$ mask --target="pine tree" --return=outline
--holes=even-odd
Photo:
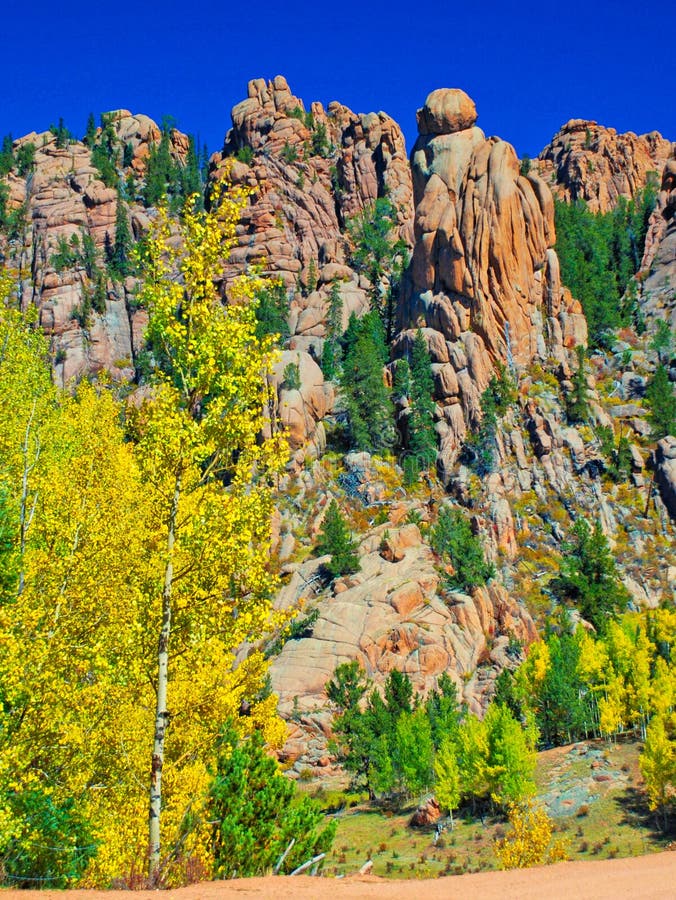
[[[114,241],[110,256],[110,268],[114,276],[122,280],[131,273],[132,259],[131,254],[133,242],[128,220],[126,207],[118,192],[116,211],[115,232]]]
[[[341,355],[339,340],[342,327],[342,317],[343,305],[339,282],[335,280],[331,286],[328,304],[326,334],[322,354],[321,366],[325,379],[332,380],[337,376],[339,370]]]
[[[347,433],[353,448],[373,452],[381,451],[391,447],[394,441],[394,410],[384,379],[383,369],[387,354],[381,322],[377,313],[368,314],[354,326],[354,332],[346,331],[346,345],[344,362],[340,382],[347,409]]]
[[[587,377],[585,364],[586,350],[581,344],[576,347],[578,366],[573,379],[573,389],[568,402],[568,420],[574,423],[587,421],[589,417],[589,405]]]
[[[669,379],[668,371],[664,365],[660,363],[657,367],[655,373],[646,390],[646,396],[649,406],[649,419],[652,426],[651,436],[653,440],[658,440],[666,436],[676,434],[676,396],[674,392],[674,388]]]
[[[471,525],[461,510],[444,506],[440,512],[438,520],[431,533],[431,546],[440,557],[448,557],[453,567],[454,573],[446,576],[446,583],[452,589],[467,591],[486,583],[495,574],[494,565],[486,561],[480,539],[472,533]]]
[[[333,578],[335,578],[358,571],[360,566],[356,541],[351,537],[344,519],[335,500],[332,500],[327,510],[316,548],[316,552],[321,555],[330,555],[331,559],[326,565],[327,570]]]
[[[97,132],[94,114],[90,112],[87,119],[86,130],[83,141],[90,149],[94,146],[96,139],[96,134]]]
[[[583,617],[598,629],[603,630],[609,619],[626,609],[630,598],[627,590],[620,580],[616,564],[604,534],[598,522],[591,528],[585,519],[579,518],[571,531],[571,540],[564,548],[565,553],[561,562],[560,574],[549,582],[549,589],[559,600],[570,603],[577,607]]]
[[[417,477],[420,470],[430,468],[436,458],[436,435],[434,427],[434,414],[436,407],[433,399],[434,385],[430,359],[426,342],[421,330],[418,329],[414,338],[411,359],[410,413],[407,419],[408,453],[406,460],[409,466],[409,476]]]
[[[218,879],[262,875],[270,871],[294,839],[294,844],[282,863],[281,874],[287,874],[312,857],[330,849],[336,830],[335,820],[321,828],[326,819],[318,804],[306,796],[299,796],[294,783],[282,775],[277,762],[266,753],[262,736],[257,731],[246,741],[239,740],[235,729],[225,727],[220,738],[216,775],[211,786],[208,814],[213,825],[214,877]]]

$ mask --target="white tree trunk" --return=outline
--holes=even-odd
[[[161,841],[162,774],[164,759],[164,748],[168,719],[167,695],[169,660],[169,644],[171,629],[173,573],[173,556],[178,508],[181,490],[181,476],[177,475],[168,523],[167,544],[167,557],[162,598],[162,618],[158,644],[157,695],[151,773],[149,803],[149,855],[148,872],[151,883],[156,884],[160,875]]]

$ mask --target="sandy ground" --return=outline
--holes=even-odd
[[[628,898],[676,898],[676,852],[664,852],[640,857],[612,860],[567,862],[553,866],[505,872],[488,872],[427,880],[389,880],[373,877],[335,879],[310,877],[239,879],[231,881],[204,883],[166,892],[140,891],[133,894],[134,900],[214,900],[233,897],[300,898],[381,898],[385,900],[447,900],[455,897],[470,900],[532,900],[563,898],[567,900],[592,900]],[[130,896],[128,891],[0,891],[1,900],[111,900]]]

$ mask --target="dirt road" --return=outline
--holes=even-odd
[[[203,883],[165,892],[141,891],[133,893],[134,900],[216,900],[221,898],[256,897],[300,900],[325,897],[334,900],[361,898],[377,900],[447,900],[454,897],[483,900],[555,900],[560,897],[566,900],[614,900],[644,898],[655,900],[676,898],[676,852],[664,852],[640,857],[612,860],[567,862],[552,866],[506,872],[488,872],[427,880],[389,880],[373,877],[337,879],[304,877],[241,879],[230,881]],[[2,900],[113,900],[131,897],[128,891],[9,891],[0,892]]]

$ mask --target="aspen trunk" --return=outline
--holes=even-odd
[[[161,853],[161,837],[162,775],[164,759],[164,748],[168,718],[167,697],[169,658],[169,644],[171,628],[173,573],[173,554],[175,539],[176,524],[181,488],[181,475],[176,478],[168,523],[167,542],[167,556],[162,597],[162,620],[158,642],[157,695],[149,799],[149,854],[148,873],[151,883],[156,884],[159,878]]]

